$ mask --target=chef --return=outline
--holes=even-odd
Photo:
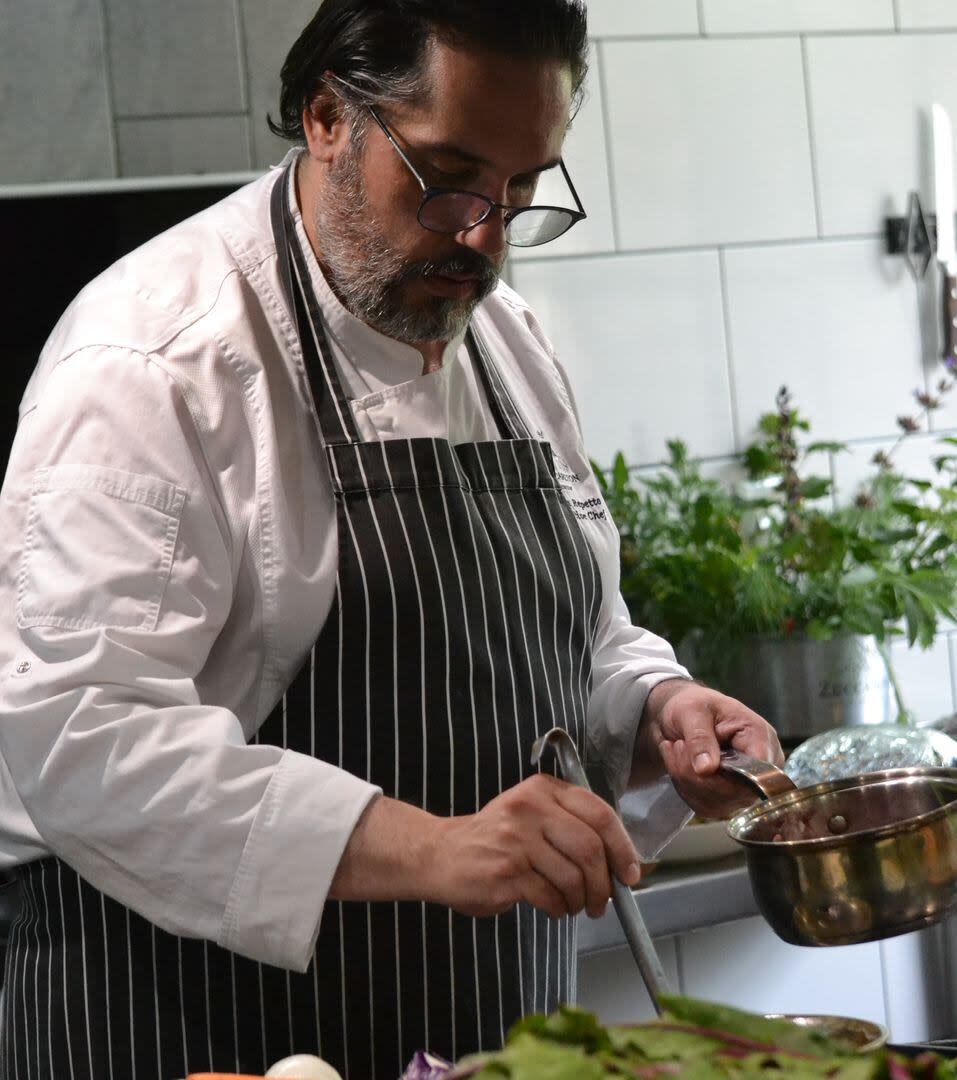
[[[206,1069],[256,1073],[290,1052],[319,1053],[349,1078],[394,1080],[417,1047],[454,1057],[498,1045],[517,1017],[574,999],[575,914],[603,912],[613,874],[636,884],[640,857],[607,803],[529,766],[532,740],[555,725],[567,730],[617,793],[638,782],[647,811],[643,855],[686,820],[688,803],[709,814],[728,809],[741,789],[715,776],[720,744],[779,761],[774,731],[742,705],[692,682],[664,641],[630,624],[618,593],[617,535],[590,472],[566,377],[532,311],[499,278],[508,249],[552,241],[585,216],[561,149],[587,66],[584,6],[568,0],[326,0],[287,57],[278,129],[297,144],[280,167],[120,261],[81,292],[53,332],[25,395],[0,508],[2,856],[19,876],[23,903],[8,948],[0,1039],[1,1080],[168,1078]],[[536,204],[537,178],[554,169],[565,179],[568,208]]]

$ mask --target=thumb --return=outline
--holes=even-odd
[[[706,775],[713,773],[719,766],[720,749],[715,734],[711,716],[696,715],[687,719],[683,735],[695,774]]]

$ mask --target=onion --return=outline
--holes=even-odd
[[[340,1073],[321,1058],[308,1054],[301,1054],[288,1057],[274,1064],[266,1073],[266,1078],[285,1078],[285,1080],[342,1080]]]

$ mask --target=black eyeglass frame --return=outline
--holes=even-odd
[[[587,217],[586,213],[563,160],[559,159],[559,167],[577,206],[577,211],[567,207],[547,205],[532,205],[525,207],[516,207],[498,203],[482,194],[464,189],[433,186],[427,183],[373,106],[366,102],[366,107],[373,118],[421,187],[423,194],[417,213],[417,219],[422,227],[434,232],[447,235],[468,231],[485,222],[494,210],[502,210],[506,240],[512,246],[529,248],[543,245],[553,241],[564,235],[576,224]],[[486,204],[487,210],[476,221],[459,229],[441,230],[428,225],[422,219],[423,212],[428,203],[438,196],[449,194],[468,196]],[[562,232],[536,244],[514,244],[509,238],[509,227],[521,214],[532,212],[553,211],[568,215],[570,221]]]

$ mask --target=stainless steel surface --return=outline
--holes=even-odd
[[[766,1014],[768,1019],[786,1019],[805,1029],[819,1032],[827,1038],[838,1040],[859,1053],[868,1053],[881,1048],[888,1042],[889,1034],[888,1029],[882,1025],[870,1021],[839,1016],[825,1015]]]
[[[720,754],[720,769],[732,772],[746,780],[766,800],[783,793],[796,790],[794,783],[786,773],[772,764],[750,756],[734,749],[725,749]]]
[[[633,893],[650,934],[657,939],[755,916],[760,914],[751,886],[745,858],[742,853],[704,865],[688,864],[672,867],[657,867]],[[578,919],[578,952],[583,955],[620,947],[626,943],[620,921],[610,908],[602,918],[592,919],[582,914]]]
[[[671,992],[667,977],[630,887],[611,874],[613,891],[613,903],[631,950],[656,1011],[661,1012],[659,1001],[661,995]],[[591,790],[573,740],[564,729],[554,728],[535,742],[532,749],[532,764],[537,765],[548,745],[554,749],[565,779],[569,782]]]
[[[881,939],[932,925],[957,907],[957,770],[924,768],[883,771],[780,794],[735,816],[729,824],[729,834],[744,846],[757,905],[775,932],[785,940],[798,945],[841,945]]]
[[[800,638],[778,639],[752,638],[743,649],[741,659],[734,667],[722,688],[766,718],[784,739],[806,738],[831,728],[858,724],[891,723],[897,718],[897,707],[882,656],[873,638],[846,634],[824,642]]]

